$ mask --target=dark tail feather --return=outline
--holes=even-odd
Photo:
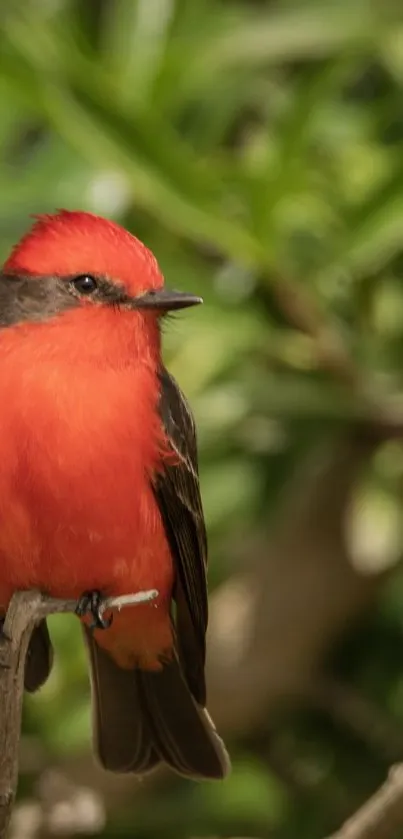
[[[143,774],[154,768],[162,760],[179,773],[196,779],[223,778],[229,770],[230,762],[223,743],[217,734],[207,712],[196,703],[190,693],[176,660],[156,672],[136,670],[130,671],[120,669],[108,654],[97,645],[88,629],[84,628],[91,663],[94,710],[94,731],[95,747],[101,764],[110,771]]]
[[[84,626],[84,634],[90,657],[93,704],[94,744],[99,759],[104,768],[113,772],[130,772],[145,774],[156,766],[160,761],[160,757],[154,749],[147,718],[143,713],[137,683],[132,671],[121,669],[105,651],[97,645],[88,629]]]
[[[28,649],[25,667],[25,674],[24,683],[25,689],[29,692],[35,692],[45,683],[51,671],[53,663],[53,649],[48,630],[46,621],[42,620],[34,630],[32,634]]]
[[[179,662],[175,659],[159,671],[136,671],[136,678],[139,684],[144,711],[148,716],[155,746],[162,759],[173,769],[183,775],[197,779],[220,779],[225,777],[230,769],[230,760],[223,742],[217,733],[213,723],[206,710],[199,706],[193,698],[182,674]]]

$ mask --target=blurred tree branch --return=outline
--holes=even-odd
[[[313,454],[298,470],[284,492],[277,511],[277,522],[268,545],[250,545],[251,571],[228,582],[212,601],[208,655],[209,706],[219,729],[225,734],[247,730],[262,721],[283,697],[305,694],[320,663],[332,643],[362,611],[366,609],[375,597],[384,574],[363,575],[354,569],[345,532],[345,518],[350,498],[363,467],[376,448],[376,442],[354,434]]]
[[[395,836],[398,829],[403,826],[403,765],[399,764],[391,768],[386,782],[375,793],[343,826],[340,830],[332,835],[329,839],[391,839]]]
[[[339,331],[323,308],[312,290],[293,279],[284,276],[271,278],[273,294],[281,311],[290,325],[312,339],[315,361],[318,369],[326,372],[349,392],[362,400],[364,412],[366,416],[366,432],[380,439],[403,439],[403,415],[401,399],[396,406],[396,398],[386,397],[384,392],[378,394],[378,389],[373,380],[365,375],[363,370],[355,362]]]
[[[290,324],[314,340],[317,366],[327,371],[346,386],[355,391],[359,390],[361,382],[361,376],[343,342],[340,335],[333,325],[328,322],[328,317],[322,310],[318,300],[313,295],[312,291],[301,284],[285,276],[272,279],[272,287],[277,303]]]

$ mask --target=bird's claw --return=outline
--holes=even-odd
[[[102,602],[103,598],[99,590],[96,590],[84,592],[79,599],[76,607],[75,612],[79,617],[83,617],[89,614],[92,618],[92,622],[89,626],[90,630],[97,629],[106,629],[111,626],[113,619],[113,614],[108,618],[104,618],[102,615]]]

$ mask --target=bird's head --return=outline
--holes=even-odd
[[[202,302],[201,298],[191,294],[167,289],[154,256],[139,240],[114,222],[86,212],[61,210],[57,214],[38,216],[30,231],[17,243],[4,265],[0,285],[0,327],[21,323],[53,320],[58,314],[85,311],[86,324],[99,323],[103,313],[123,312],[127,323],[129,313],[138,313],[137,321],[154,328],[160,316],[170,311],[185,308]]]

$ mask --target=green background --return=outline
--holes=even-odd
[[[166,327],[165,360],[190,399],[199,429],[201,483],[210,543],[211,624],[208,668],[209,708],[232,753],[233,773],[224,783],[197,785],[166,774],[144,781],[105,774],[93,764],[90,742],[89,685],[78,623],[74,618],[52,618],[51,628],[58,656],[49,685],[25,703],[19,796],[12,833],[15,839],[80,835],[88,836],[178,839],[257,837],[319,839],[336,828],[384,779],[389,765],[403,758],[403,580],[400,563],[402,553],[403,403],[403,10],[398,2],[227,0],[36,0],[1,4],[0,19],[0,252],[2,259],[30,223],[28,215],[62,208],[90,210],[118,220],[154,250],[169,285],[203,295],[205,307],[182,314]]]

